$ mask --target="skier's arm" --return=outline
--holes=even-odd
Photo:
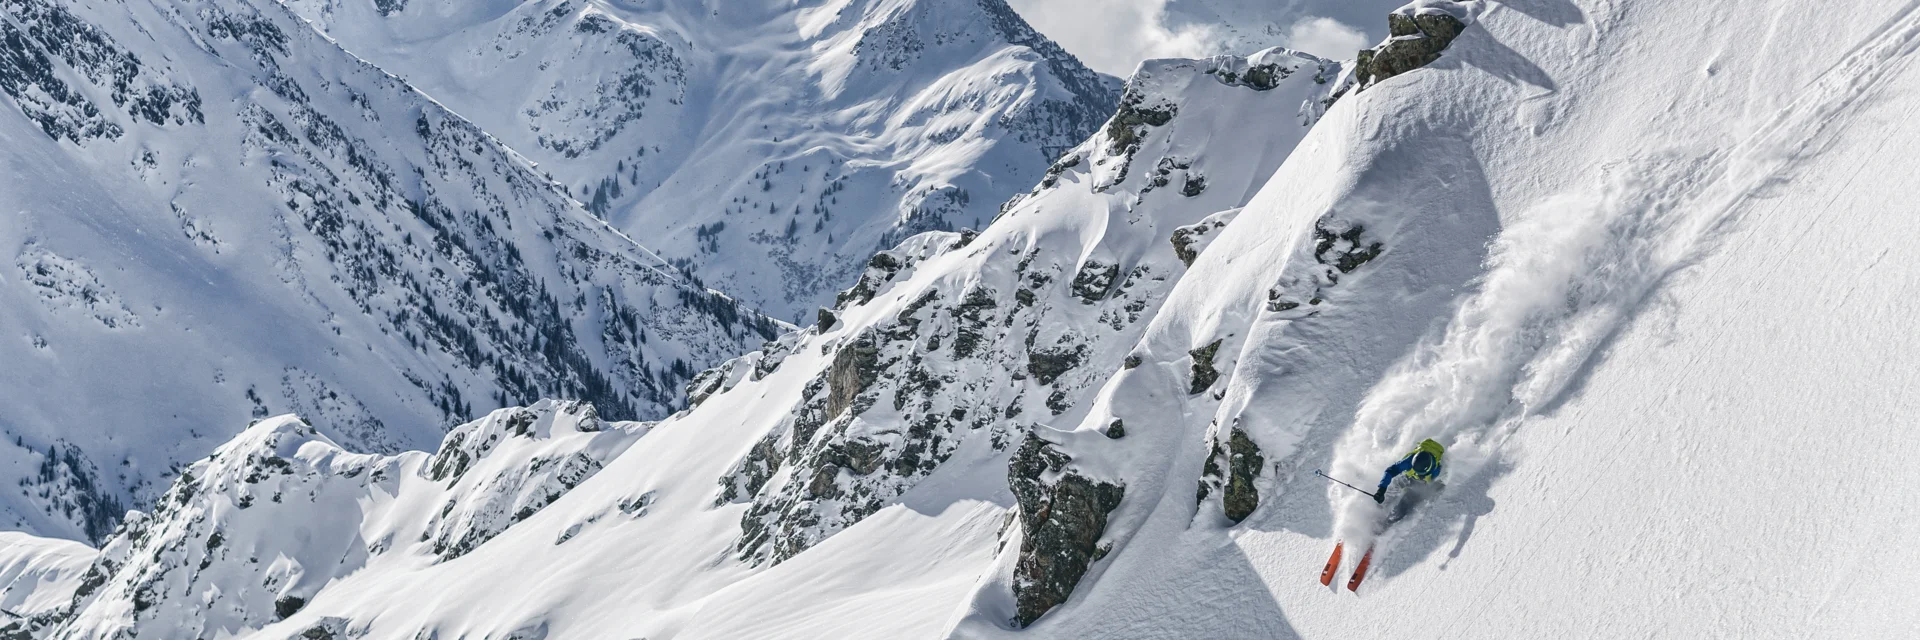
[[[1379,483],[1379,489],[1383,490],[1389,486],[1394,477],[1411,469],[1413,456],[1410,455],[1391,466],[1386,469]]]

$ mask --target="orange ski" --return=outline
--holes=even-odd
[[[1337,542],[1336,546],[1326,564],[1320,577],[1320,583],[1324,586],[1329,586],[1341,562],[1343,550],[1343,542]]]
[[[1350,580],[1347,586],[1350,591],[1357,591],[1357,588],[1365,576],[1368,570],[1373,552],[1373,548],[1369,547],[1368,551],[1366,552],[1354,571]]]

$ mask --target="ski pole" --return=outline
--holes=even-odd
[[[1318,475],[1331,481],[1355,490],[1371,497],[1374,493],[1365,491],[1353,485],[1327,475],[1320,470],[1316,469],[1315,472]]]

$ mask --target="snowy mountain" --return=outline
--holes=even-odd
[[[809,318],[855,276],[866,257],[920,231],[977,228],[1111,113],[1118,88],[1026,25],[1002,0],[696,1],[603,2],[564,0],[518,2],[293,0],[288,3],[352,51],[405,79],[537,162],[593,210],[717,288],[791,321]]]
[[[0,523],[43,533],[98,541],[128,505],[146,504],[164,490],[178,466],[199,458],[236,433],[246,418],[296,411],[354,450],[386,453],[428,446],[474,410],[556,396],[586,399],[611,418],[661,417],[682,402],[681,388],[692,373],[774,336],[775,323],[674,273],[666,263],[598,220],[513,152],[393,77],[343,51],[277,3],[246,0],[109,4],[17,0],[0,12],[0,141],[7,186],[0,190],[0,387],[0,474],[21,488],[0,501]]]
[[[1896,158],[1910,142],[1920,8],[1850,0],[1816,10],[1716,0],[1504,4],[1421,0],[1383,17],[1389,37],[1341,63],[1275,49],[1245,58],[1152,61],[1130,80],[1111,118],[979,233],[927,232],[877,254],[816,323],[695,377],[692,408],[649,425],[586,421],[582,404],[549,401],[495,412],[450,434],[433,454],[360,455],[291,415],[262,421],[177,481],[151,513],[134,516],[98,550],[18,536],[0,551],[0,600],[12,604],[5,632],[36,638],[235,636],[270,638],[1195,637],[1609,636],[1894,637],[1913,627],[1920,561],[1902,542],[1920,528],[1901,437],[1911,406],[1916,219],[1896,204],[1914,169]],[[1448,448],[1437,494],[1415,506],[1396,488],[1384,506],[1313,472],[1369,487],[1382,469],[1428,437]],[[1350,549],[1329,587],[1317,579],[1335,545]],[[1371,573],[1351,590],[1341,587],[1365,557]]]

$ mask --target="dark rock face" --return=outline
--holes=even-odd
[[[1206,236],[1225,227],[1232,218],[1228,216],[1212,216],[1197,223],[1176,228],[1170,239],[1177,257],[1187,266],[1191,267],[1205,244]]]
[[[1119,264],[1107,264],[1090,259],[1077,273],[1072,283],[1072,293],[1086,304],[1093,304],[1105,298],[1119,279],[1120,269]]]
[[[870,302],[874,294],[884,285],[891,281],[903,267],[900,257],[891,252],[881,251],[870,258],[866,269],[853,287],[839,293],[836,297],[836,310],[843,310],[851,306]]]
[[[1205,392],[1217,381],[1219,374],[1212,364],[1222,341],[1218,339],[1207,345],[1190,351],[1192,362],[1190,394],[1197,394]]]
[[[1258,446],[1248,436],[1246,432],[1236,427],[1232,429],[1228,444],[1229,459],[1227,480],[1223,493],[1223,507],[1226,516],[1235,523],[1242,521],[1258,507],[1260,497],[1254,483],[1264,466],[1265,461]]]
[[[874,383],[878,376],[878,350],[871,334],[864,334],[838,352],[828,374],[829,393],[825,410],[829,417],[837,416],[853,405],[856,397]]]
[[[1027,370],[1040,384],[1050,385],[1063,374],[1078,366],[1085,356],[1086,347],[1082,345],[1075,349],[1050,349],[1029,351]]]
[[[288,596],[277,599],[274,604],[275,614],[280,619],[284,619],[296,613],[305,606],[306,602],[303,598],[292,596]]]
[[[1142,138],[1146,135],[1147,127],[1161,127],[1169,123],[1177,114],[1177,105],[1162,101],[1149,104],[1147,96],[1137,87],[1129,86],[1123,95],[1117,109],[1103,131],[1108,141],[1107,154],[1120,158],[1121,167],[1109,182],[1095,188],[1096,192],[1124,182],[1133,157],[1138,152]]]
[[[1288,312],[1306,305],[1310,307],[1321,304],[1325,290],[1338,284],[1343,276],[1352,273],[1381,255],[1385,249],[1385,243],[1372,236],[1364,225],[1356,222],[1328,217],[1315,222],[1314,256],[1318,266],[1312,267],[1312,273],[1289,276],[1268,291],[1267,310],[1271,312]]]
[[[1407,15],[1397,13],[1388,15],[1390,39],[1375,48],[1361,51],[1356,61],[1358,82],[1361,88],[1400,74],[1422,67],[1438,59],[1441,53],[1464,29],[1466,25],[1451,15],[1438,14]]]
[[[1039,437],[1029,434],[1009,465],[1009,483],[1019,505],[1022,540],[1012,585],[1017,607],[1013,623],[1023,628],[1066,601],[1094,561],[1106,554],[1098,543],[1106,527],[1108,513],[1119,505],[1125,492],[1122,486],[1085,478],[1067,467],[1070,458]],[[1056,475],[1052,482],[1043,480],[1042,475]]]
[[[1349,273],[1378,256],[1383,251],[1383,243],[1376,241],[1363,241],[1364,227],[1357,223],[1347,223],[1344,229],[1336,229],[1329,226],[1329,220],[1323,218],[1315,225],[1315,257],[1320,263],[1333,266],[1342,273]]]
[[[1275,63],[1249,65],[1242,72],[1227,68],[1217,68],[1208,72],[1220,81],[1230,86],[1242,86],[1258,91],[1271,90],[1297,70]]]

